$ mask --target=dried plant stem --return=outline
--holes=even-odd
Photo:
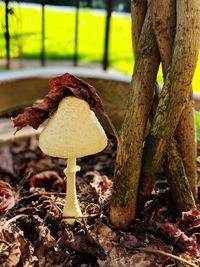
[[[155,249],[147,248],[138,248],[138,250],[143,251],[149,253],[155,254],[159,254],[165,256],[176,260],[189,266],[193,267],[197,267],[199,266],[193,263],[189,262],[186,260],[182,258],[167,252]]]
[[[20,215],[16,215],[16,216],[12,218],[7,221],[6,222],[3,226],[3,228],[5,228],[6,229],[10,223],[17,222],[15,221],[22,217],[28,217],[28,215],[24,214],[18,214]]]

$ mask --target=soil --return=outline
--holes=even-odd
[[[4,267],[17,266],[79,266],[83,267],[90,266],[104,266],[109,267],[138,266],[142,267],[149,266],[200,266],[199,254],[200,250],[200,213],[196,210],[190,211],[181,215],[176,212],[165,180],[161,179],[157,184],[150,198],[143,205],[139,205],[137,218],[127,229],[117,229],[110,222],[109,215],[112,181],[116,152],[116,141],[113,136],[109,136],[109,145],[104,151],[95,155],[78,159],[77,164],[81,167],[81,171],[77,173],[77,189],[78,197],[83,214],[83,218],[78,218],[73,226],[66,224],[62,219],[62,210],[64,205],[65,189],[65,179],[63,171],[67,164],[66,160],[44,156],[38,147],[37,137],[32,137],[27,141],[14,142],[10,145],[0,148],[0,180],[6,183],[0,183],[0,266]]]

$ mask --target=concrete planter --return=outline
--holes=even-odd
[[[22,109],[26,106],[30,105],[37,100],[43,98],[50,88],[49,82],[52,77],[68,72],[77,76],[83,79],[95,87],[103,102],[105,109],[109,115],[115,126],[119,131],[122,122],[128,96],[128,93],[131,77],[124,75],[114,75],[106,73],[76,68],[70,69],[43,69],[20,71],[15,71],[0,73],[0,115],[3,115],[9,112]],[[2,130],[0,126],[0,145],[10,142],[13,138],[13,126],[11,121],[7,127]],[[25,129],[25,131],[21,131],[15,138],[23,138],[36,133],[38,132],[31,129]],[[195,109],[200,111],[200,94],[194,94],[195,102]],[[97,115],[106,130],[109,130],[109,126],[105,120],[99,113]]]

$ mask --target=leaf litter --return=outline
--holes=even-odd
[[[118,229],[112,226],[109,219],[109,212],[116,148],[116,140],[110,135],[109,146],[104,151],[93,156],[89,156],[78,160],[81,170],[77,175],[77,189],[78,197],[83,213],[83,218],[77,218],[75,225],[70,226],[62,222],[62,210],[64,206],[65,188],[65,179],[63,171],[65,164],[65,160],[49,157],[42,154],[37,145],[37,140],[34,136],[27,141],[19,141],[6,148],[9,153],[4,153],[4,161],[12,162],[10,171],[6,172],[2,167],[0,171],[0,205],[1,209],[0,218],[0,266],[4,267],[17,266],[83,266],[117,267],[130,266],[138,267],[177,266],[200,266],[199,254],[200,250],[200,212],[194,209],[179,216],[175,210],[167,186],[158,186],[147,202],[139,207],[138,216],[132,224],[125,229]]]
[[[50,117],[52,113],[56,110],[60,101],[66,96],[72,95],[78,98],[85,100],[93,111],[99,109],[103,111],[103,106],[100,98],[96,92],[93,86],[90,85],[84,81],[66,72],[65,74],[55,78],[51,79],[50,83],[51,85],[51,89],[41,102],[33,105],[34,106],[25,108],[24,112],[13,119],[16,130],[17,131],[28,125],[34,127],[32,128],[37,129],[44,121]]]

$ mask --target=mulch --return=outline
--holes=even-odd
[[[66,160],[45,156],[38,147],[37,137],[32,137],[26,141],[13,142],[11,145],[0,148],[0,266],[4,267],[17,266],[72,266],[76,267],[97,266],[113,267],[130,266],[200,266],[200,214],[196,209],[179,215],[176,211],[166,183],[158,183],[151,196],[143,206],[139,205],[137,219],[126,229],[117,229],[111,223],[109,217],[110,202],[116,152],[116,141],[113,136],[109,136],[109,145],[104,151],[95,155],[78,159],[77,163],[82,169],[77,174],[76,184],[78,197],[83,214],[83,218],[78,218],[73,226],[69,225],[62,221],[62,210],[64,205],[65,191],[65,179],[63,171],[66,167]]]

